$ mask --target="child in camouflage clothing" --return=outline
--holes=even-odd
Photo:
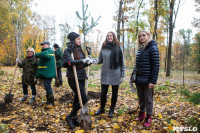
[[[29,103],[33,103],[35,102],[36,90],[36,86],[35,88],[36,83],[34,79],[35,76],[37,71],[37,61],[35,57],[34,58],[35,53],[34,49],[30,47],[26,50],[27,56],[22,62],[18,61],[18,66],[22,68],[23,68],[22,80],[22,84],[23,92],[24,95],[22,99],[19,99],[19,101],[25,101],[27,100],[28,92],[28,88],[27,90],[28,85],[30,85],[32,90],[32,97],[30,101],[29,102]]]

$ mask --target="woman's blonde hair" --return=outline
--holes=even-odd
[[[142,30],[138,33],[137,38],[137,44],[138,48],[139,48],[141,44],[145,45],[145,46],[152,40],[151,37],[150,32],[149,32],[145,30]],[[141,32],[145,32],[148,36],[149,37],[147,41],[144,43],[141,43],[139,37],[139,36]]]
[[[26,50],[26,54],[28,51],[32,51],[33,53],[33,55],[35,55],[35,51],[34,48],[30,47]]]

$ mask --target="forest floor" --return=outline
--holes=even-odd
[[[165,79],[164,72],[160,72],[158,82],[154,89],[154,106],[152,126],[149,128],[144,128],[141,123],[135,120],[138,115],[138,98],[136,93],[132,93],[130,86],[128,82],[131,70],[126,71],[126,81],[120,85],[118,100],[115,110],[115,115],[112,119],[108,117],[108,113],[111,102],[111,89],[109,89],[105,115],[98,116],[94,116],[94,112],[98,110],[100,106],[100,86],[99,71],[93,71],[89,78],[88,106],[92,121],[92,129],[87,132],[139,132],[146,133],[153,132],[157,133],[164,132],[173,132],[173,127],[189,127],[192,129],[196,130],[196,126],[200,132],[200,75],[190,72],[186,72],[185,77],[185,84],[183,87],[182,83],[181,72],[177,72],[173,71],[172,76]],[[43,87],[37,86],[37,90],[36,103],[32,104],[27,103],[29,100],[25,102],[19,102],[18,99],[22,97],[21,73],[18,69],[15,81],[13,92],[14,96],[13,102],[7,105],[4,102],[4,97],[6,93],[8,93],[12,79],[13,69],[12,67],[2,67],[0,70],[4,71],[0,77],[0,132],[74,132],[79,133],[84,131],[79,127],[77,127],[73,130],[69,129],[65,122],[65,118],[70,112],[72,108],[73,91],[69,88],[65,74],[65,70],[63,70],[63,75],[64,85],[58,88],[54,87],[54,79],[52,83],[55,99],[55,106],[48,107],[42,102],[46,101],[45,95],[46,93]],[[31,90],[29,87],[29,99],[31,96]]]

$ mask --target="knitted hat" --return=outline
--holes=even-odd
[[[58,44],[54,44],[54,48],[59,48],[59,45]]]
[[[69,41],[73,41],[78,37],[80,37],[80,35],[74,32],[72,32],[68,34],[67,38],[71,40]]]
[[[34,48],[30,47],[26,50],[26,54],[28,51],[32,51],[35,56],[35,52]]]

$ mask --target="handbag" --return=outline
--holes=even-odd
[[[131,82],[134,83],[136,82],[137,77],[136,72],[133,72],[131,76]]]

